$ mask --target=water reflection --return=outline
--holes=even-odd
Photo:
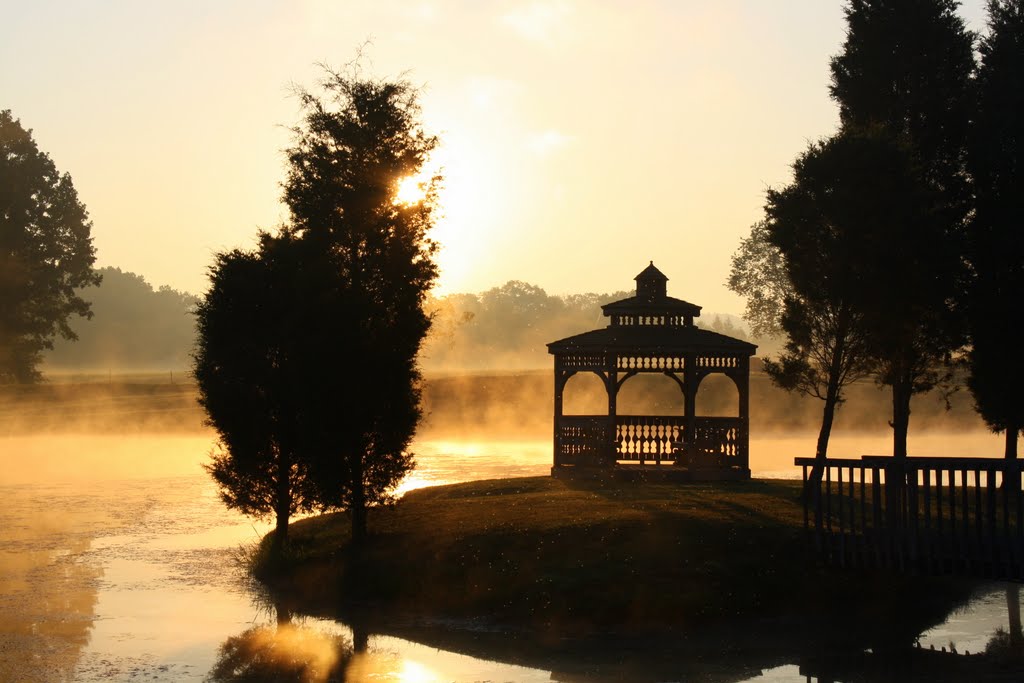
[[[251,627],[239,635],[230,637],[220,646],[217,658],[207,679],[216,683],[333,683],[351,680],[346,673],[353,660],[353,646],[343,636],[295,624],[287,612],[279,608],[275,624]]]
[[[4,542],[0,554],[0,681],[69,681],[82,648],[89,642],[102,568],[88,559],[92,532],[98,525],[111,522],[108,515],[87,505],[48,505],[51,496],[44,491],[25,491],[10,487],[0,487],[0,527],[3,531]]]
[[[882,681],[1020,681],[1022,670],[1018,586],[1006,585],[989,588],[958,616],[966,623],[1001,623],[994,634],[965,633],[968,638],[985,637],[989,645],[982,651],[965,651],[962,641],[951,640],[941,647],[905,641],[895,645],[887,636],[851,636],[841,619],[814,627],[780,623],[748,625],[696,635],[580,638],[570,634],[536,636],[521,632],[505,632],[478,622],[413,622],[403,619],[384,619],[378,614],[348,615],[348,623],[358,624],[354,632],[343,623],[323,619],[278,617],[279,625],[252,629],[224,643],[212,681],[323,681],[419,683],[442,683],[448,681],[496,681],[580,683],[682,681],[725,683],[780,681],[860,683]],[[932,631],[948,634],[949,623]]]

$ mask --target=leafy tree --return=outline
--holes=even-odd
[[[750,325],[754,337],[775,337],[782,334],[781,321],[787,295],[792,291],[786,270],[784,257],[770,239],[768,224],[763,220],[752,225],[749,236],[743,239],[737,252],[732,256],[729,276],[726,282],[728,289],[746,298],[744,318]]]
[[[946,376],[941,367],[963,343],[962,326],[950,313],[965,277],[961,266],[963,232],[969,207],[969,188],[964,170],[965,145],[972,94],[973,38],[956,12],[955,0],[851,0],[846,11],[849,30],[841,53],[832,60],[832,97],[838,102],[843,131],[890,140],[888,153],[880,147],[863,162],[894,165],[861,168],[864,179],[888,177],[895,181],[891,187],[875,182],[859,190],[863,200],[873,206],[890,206],[903,222],[890,234],[875,234],[874,251],[863,255],[871,277],[865,277],[865,331],[873,353],[881,365],[878,378],[893,390],[894,456],[905,456],[911,395],[932,388]]]
[[[272,556],[279,559],[286,543],[290,515],[326,508],[310,462],[304,457],[298,442],[302,419],[296,408],[296,392],[302,392],[301,379],[293,377],[293,359],[306,351],[290,326],[297,301],[293,280],[301,266],[288,243],[262,233],[259,252],[234,251],[218,254],[210,272],[211,286],[196,309],[198,340],[193,362],[200,395],[200,401],[218,435],[220,447],[207,468],[219,486],[222,499],[230,507],[254,517],[273,516],[276,524],[272,544]]]
[[[818,398],[825,403],[814,457],[818,459],[807,484],[815,487],[822,476],[836,408],[844,401],[844,388],[872,370],[854,301],[859,284],[853,265],[847,259],[847,243],[858,240],[857,226],[847,220],[850,203],[859,203],[843,173],[849,170],[836,156],[840,143],[834,140],[812,145],[794,164],[794,181],[782,190],[769,190],[766,210],[767,220],[754,225],[733,258],[729,287],[747,297],[747,315],[758,330],[781,332],[787,340],[778,360],[764,359],[764,370],[777,386]]]
[[[278,554],[286,541],[288,516],[301,509],[341,508],[351,512],[353,543],[365,539],[368,507],[391,501],[390,493],[414,462],[408,448],[420,416],[417,353],[431,321],[423,309],[425,294],[436,278],[435,245],[425,234],[432,225],[438,177],[425,180],[421,201],[402,203],[396,198],[401,181],[418,173],[438,140],[422,133],[415,91],[408,83],[367,80],[328,71],[322,95],[300,90],[303,123],[295,128],[284,195],[292,220],[274,236],[263,234],[258,252],[221,254],[213,270],[211,288],[199,309],[199,347],[195,362],[202,400],[225,448],[210,467],[227,503],[251,514],[274,514],[278,520],[273,543]]]
[[[0,112],[0,381],[33,382],[40,378],[38,367],[44,349],[51,349],[56,334],[70,340],[77,337],[67,322],[72,315],[87,317],[91,315],[88,303],[79,296],[76,289],[99,284],[101,278],[91,269],[96,255],[90,234],[91,224],[85,207],[79,200],[70,175],[59,173],[49,156],[39,150],[29,130],[25,130],[7,109]]]
[[[294,129],[294,145],[288,150],[289,172],[283,189],[295,236],[320,251],[338,275],[337,288],[353,294],[345,309],[333,313],[345,328],[352,353],[340,357],[325,376],[331,378],[332,395],[310,406],[315,417],[306,433],[306,450],[322,461],[340,489],[339,505],[351,512],[354,542],[365,538],[367,507],[390,501],[389,492],[413,465],[408,449],[420,415],[417,355],[431,322],[424,309],[426,295],[436,279],[436,243],[426,235],[434,223],[439,174],[420,181],[424,197],[414,202],[399,202],[398,189],[405,178],[418,177],[439,139],[423,132],[416,90],[407,81],[368,80],[328,71],[321,96],[300,90],[304,124]]]
[[[841,125],[845,129],[882,128],[908,146],[919,163],[927,181],[942,192],[947,202],[960,202],[959,209],[965,212],[969,189],[963,172],[964,148],[973,102],[970,84],[974,65],[972,35],[957,12],[958,0],[850,0],[845,10],[848,28],[842,51],[831,60],[831,96],[839,104]]]
[[[980,44],[981,62],[976,78],[977,102],[969,146],[968,165],[975,184],[975,204],[970,243],[970,257],[974,272],[968,304],[972,347],[969,355],[970,373],[968,384],[979,412],[989,426],[1006,434],[1005,457],[1016,458],[1018,432],[1024,424],[1024,397],[1019,388],[1024,385],[1024,363],[1018,342],[1020,329],[1024,329],[1024,317],[1020,304],[1024,296],[1024,243],[1020,237],[1024,212],[1024,117],[1024,1],[1005,0],[989,2],[989,32]]]

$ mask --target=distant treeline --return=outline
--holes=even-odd
[[[423,368],[428,371],[545,368],[551,363],[545,344],[556,340],[606,326],[609,320],[602,315],[601,305],[634,295],[631,291],[574,294],[561,296],[549,294],[538,286],[514,280],[479,294],[453,294],[427,301],[434,316],[433,328],[421,355]],[[696,321],[699,326],[742,339],[748,339],[739,317],[720,314],[709,314]]]
[[[103,279],[99,287],[91,287],[80,292],[81,296],[91,303],[92,319],[74,318],[68,322],[79,338],[76,342],[56,338],[53,350],[46,355],[46,370],[181,370],[188,367],[195,338],[195,321],[192,312],[199,300],[195,295],[163,286],[155,289],[142,276],[111,267],[97,270]]]
[[[539,287],[520,281],[511,281],[478,294],[457,293],[428,299],[426,306],[433,315],[433,326],[421,353],[421,364],[426,372],[445,372],[469,370],[512,370],[545,368],[551,363],[545,344],[555,340],[608,325],[600,310],[603,304],[631,296],[633,292],[589,293],[559,296],[549,294]],[[139,275],[109,267],[98,270],[103,278],[101,285],[81,292],[92,304],[93,318],[72,320],[71,325],[80,338],[75,342],[58,339],[47,356],[47,371],[132,371],[187,370],[195,339],[195,321],[192,313],[199,297],[164,286],[155,288]],[[737,338],[748,339],[739,317],[722,314],[708,314],[697,320],[698,325]]]

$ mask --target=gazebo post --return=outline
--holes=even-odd
[[[688,456],[696,453],[696,393],[699,379],[696,375],[696,366],[694,353],[686,353],[684,363],[685,404],[684,411],[686,422],[686,431],[684,439],[686,452]]]
[[[560,357],[556,356],[555,361],[554,383],[553,438],[554,455],[553,457],[555,468],[562,464],[562,446],[560,438],[560,430],[563,412],[563,397],[565,384],[564,373]]]
[[[738,416],[740,421],[739,450],[740,466],[744,469],[749,470],[749,393],[749,358],[744,357],[739,359],[739,371],[734,379],[738,388],[739,397]]]
[[[617,455],[616,434],[617,394],[618,389],[617,370],[617,356],[609,353],[606,373],[607,381],[606,385],[608,396],[608,421],[607,425],[608,435],[606,442],[608,450],[606,454],[607,461],[611,464],[615,464]]]

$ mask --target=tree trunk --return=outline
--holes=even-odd
[[[291,624],[292,620],[292,613],[286,604],[282,601],[275,601],[274,605],[276,614],[276,621],[278,626],[281,626]]]
[[[1005,460],[1014,462],[1007,462],[1008,467],[1005,471],[1004,476],[1005,488],[1009,491],[1016,491],[1020,489],[1021,482],[1019,469],[1015,469],[1011,471],[1009,466],[1016,465],[1017,455],[1017,445],[1019,429],[1015,423],[1008,423],[1006,427],[1005,448]]]
[[[893,458],[895,462],[886,469],[885,493],[887,522],[893,528],[900,526],[902,519],[902,511],[906,488],[906,475],[904,466],[908,452],[907,445],[912,387],[912,382],[908,373],[901,371],[895,378],[892,386],[893,402],[893,419],[891,424],[893,429]]]
[[[278,561],[283,558],[285,549],[287,547],[288,533],[289,514],[287,505],[282,512],[281,505],[278,505],[275,516],[275,529],[271,544],[270,552],[272,561]]]
[[[356,465],[353,480],[352,502],[350,512],[352,524],[351,535],[351,542],[354,547],[362,546],[365,541],[367,533],[367,516],[365,492],[363,477],[362,456],[360,456]]]
[[[819,486],[824,476],[824,470],[831,430],[833,425],[835,408],[838,404],[841,387],[839,381],[845,354],[844,341],[841,337],[837,342],[832,354],[824,404],[822,422],[817,441],[815,456],[815,463],[808,478],[804,492],[804,496],[807,500]]]
[[[288,539],[288,527],[291,504],[290,477],[290,462],[279,452],[278,457],[278,466],[275,501],[275,529],[270,551],[272,562],[278,562],[283,559]]]
[[[901,372],[892,385],[893,417],[891,425],[893,429],[893,458],[906,458],[908,452],[907,447],[907,438],[909,426],[912,381]]]
[[[362,546],[365,541],[367,534],[367,513],[365,503],[360,494],[358,503],[354,498],[351,512],[352,526],[352,544],[357,547]]]
[[[813,491],[818,488],[824,476],[824,472],[830,435],[834,420],[834,414],[838,401],[838,387],[833,389],[830,383],[824,404],[822,422],[816,445],[815,462],[809,475],[804,492],[805,497],[812,495]]]

